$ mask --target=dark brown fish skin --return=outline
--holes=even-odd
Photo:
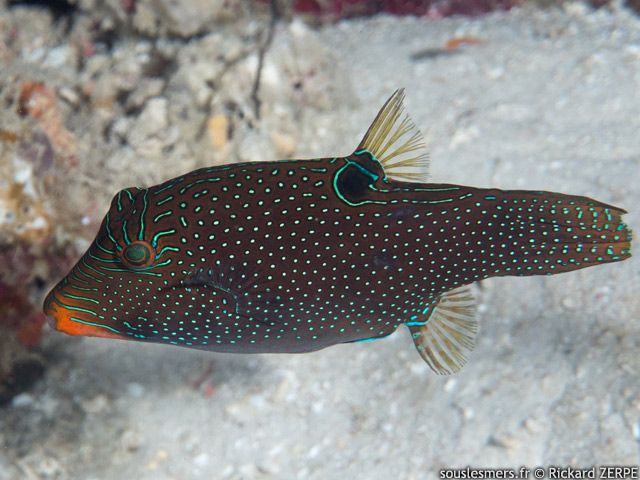
[[[403,324],[424,320],[444,292],[493,276],[553,274],[626,259],[630,254],[631,233],[621,219],[624,210],[588,198],[541,191],[508,191],[443,184],[412,183],[389,180],[377,160],[367,151],[359,151],[348,157],[240,164],[198,170],[148,189],[128,189],[117,194],[93,244],[68,275],[51,291],[43,307],[57,329],[76,335],[93,335],[173,344],[210,350],[243,353],[314,351],[334,344],[384,337]],[[146,267],[132,268],[133,260]]]

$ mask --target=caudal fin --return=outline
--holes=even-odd
[[[631,256],[631,231],[622,219],[625,210],[587,198],[547,192],[523,191],[477,190],[466,196],[467,203],[457,211],[464,210],[470,215],[454,217],[461,222],[455,226],[453,238],[458,247],[462,242],[457,238],[464,239],[465,250],[450,249],[440,257],[444,260],[451,256],[455,264],[451,267],[465,267],[457,271],[453,268],[446,270],[451,277],[460,277],[470,270],[482,272],[472,279],[478,280],[492,276],[553,274],[579,269],[598,264],[621,261]],[[468,286],[446,291],[431,301],[420,314],[412,317],[406,324],[410,329],[417,350],[430,367],[438,374],[456,373],[465,364],[468,354],[472,349],[477,327],[473,297]]]
[[[514,241],[509,257],[505,257],[498,275],[525,275],[554,274],[588,267],[593,265],[621,261],[631,256],[632,233],[622,218],[625,210],[584,197],[545,192],[521,191],[497,191],[497,195],[486,195],[485,200],[501,213],[495,217],[502,220],[510,241]]]

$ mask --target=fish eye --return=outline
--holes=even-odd
[[[136,241],[123,248],[120,255],[122,262],[129,268],[135,270],[147,268],[152,265],[156,257],[154,248],[146,241]]]

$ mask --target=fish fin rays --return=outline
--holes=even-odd
[[[433,371],[441,375],[445,375],[458,372],[466,363],[468,353],[473,350],[475,337],[478,331],[478,322],[474,319],[475,309],[475,300],[470,286],[465,286],[443,294],[436,302],[434,307],[424,323],[414,322],[408,323],[415,345],[419,353]]]
[[[390,178],[416,182],[426,182],[428,177],[428,155],[423,137],[404,107],[404,88],[395,91],[382,108],[369,128],[359,145],[357,151],[368,150],[381,164]]]

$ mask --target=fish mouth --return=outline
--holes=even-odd
[[[54,316],[50,315],[47,315],[46,318],[46,322],[53,330],[57,330],[57,321]]]
[[[47,318],[47,323],[53,329],[74,336],[87,336],[122,339],[127,339],[128,337],[118,332],[111,327],[101,324],[98,319],[93,318],[87,314],[81,309],[72,305],[66,306],[58,299],[56,286],[47,296],[43,305],[43,310]]]

